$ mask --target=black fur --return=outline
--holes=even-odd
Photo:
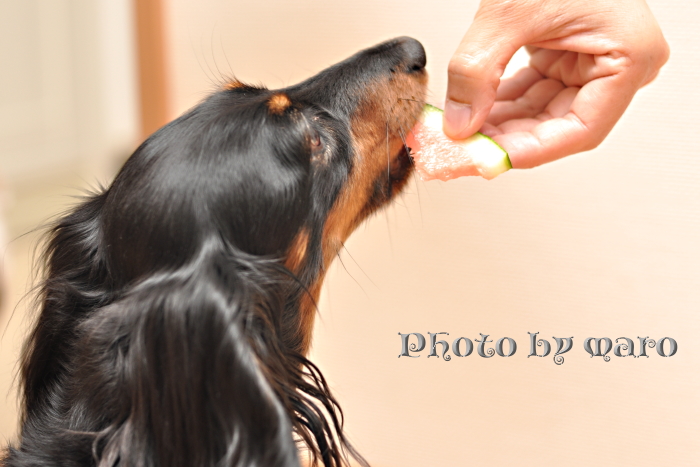
[[[236,84],[214,93],[194,109],[155,133],[136,150],[109,188],[86,199],[51,228],[45,251],[45,278],[38,299],[40,314],[24,351],[21,370],[23,413],[19,445],[9,448],[0,464],[9,467],[49,466],[84,467],[299,466],[298,443],[302,443],[326,467],[345,465],[347,452],[358,458],[343,435],[341,411],[317,368],[305,358],[305,339],[310,330],[300,324],[300,302],[324,272],[324,226],[352,175],[370,154],[359,155],[352,123],[368,95],[400,79],[422,81],[415,89],[424,90],[425,58],[422,46],[409,38],[400,38],[368,49],[298,85],[275,91]],[[391,156],[391,173],[380,172],[372,183],[362,218],[389,200],[411,173],[405,150]],[[395,114],[386,115],[378,133],[391,130],[393,139],[408,128],[405,122],[398,128],[389,121],[414,122],[423,96],[406,95],[404,103],[386,95]],[[301,231],[308,235],[302,263],[292,272],[284,262]],[[270,107],[270,97],[283,92],[291,104],[280,109]]]

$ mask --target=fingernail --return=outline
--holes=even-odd
[[[453,136],[461,136],[462,131],[470,124],[472,110],[471,105],[457,102],[448,99],[445,104],[444,121],[445,132]]]

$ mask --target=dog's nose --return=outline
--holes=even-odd
[[[397,44],[404,50],[406,61],[406,67],[408,72],[414,72],[423,70],[426,65],[426,56],[425,49],[419,41],[410,37],[401,37],[396,39]]]

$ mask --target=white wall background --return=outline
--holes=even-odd
[[[37,227],[75,202],[75,196],[100,183],[108,183],[115,171],[133,149],[138,129],[133,27],[130,0],[0,0],[0,285],[2,300],[0,304],[0,444],[15,435],[17,429],[16,374],[19,353],[30,318],[26,312],[32,279],[32,262],[38,237]]]
[[[700,4],[676,0],[650,2],[672,49],[671,59],[654,84],[641,91],[607,141],[594,151],[528,171],[512,171],[491,182],[477,179],[412,184],[403,199],[355,233],[325,285],[313,352],[345,408],[349,435],[373,465],[409,467],[472,465],[700,465],[700,431],[700,157],[693,148],[699,145],[700,97],[698,93],[700,36],[694,24],[700,16]],[[447,61],[475,13],[477,1],[279,1],[251,2],[174,0],[168,5],[175,106],[180,112],[194,104],[220,75],[234,71],[240,79],[275,87],[291,84],[366,46],[397,35],[411,35],[421,40],[427,49],[432,103],[441,104],[445,94]],[[397,332],[449,332],[451,337],[510,336],[519,343],[518,353],[510,358],[472,356],[447,362],[433,358],[399,359],[400,339]],[[581,348],[585,337],[672,337],[680,347],[673,358],[614,358],[609,362],[591,358]],[[549,358],[528,358],[528,332],[538,332],[545,338],[574,336],[574,348],[559,367]]]
[[[79,167],[89,176],[109,176],[113,170],[108,162],[117,156],[123,158],[132,147],[136,129],[135,75],[133,57],[133,35],[129,0],[25,0],[21,1],[1,0],[0,5],[0,53],[3,71],[0,75],[0,170],[13,186],[29,183],[43,177],[67,173]]]

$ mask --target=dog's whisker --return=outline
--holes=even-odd
[[[357,266],[364,275],[375,287],[379,288],[377,285],[366,272],[350,253],[344,243],[343,243],[342,247],[348,255]]]
[[[411,98],[405,98],[399,97],[398,100],[415,102],[421,104],[421,105],[425,105],[427,102],[428,101]]]
[[[415,169],[412,174],[416,191],[418,202],[421,221],[422,226],[424,222],[423,216],[422,203],[420,191],[420,186],[422,181],[419,177]],[[399,129],[399,134],[402,141],[404,147],[409,157],[412,157],[411,152],[411,148],[408,147],[406,141],[406,133],[404,133],[403,129]]]
[[[339,253],[338,251],[337,256],[338,259],[345,271],[353,280],[360,288],[367,298],[369,298],[369,296],[358,280],[353,276],[347,268],[342,259],[340,252]]]
[[[406,135],[401,128],[399,128],[398,132],[404,148],[409,156],[411,156],[411,149],[407,145],[406,139]]]
[[[391,157],[389,143],[389,125],[388,120],[385,127],[386,129],[386,133],[385,137],[386,145],[387,167],[387,196],[391,196],[392,189],[391,176]]]

